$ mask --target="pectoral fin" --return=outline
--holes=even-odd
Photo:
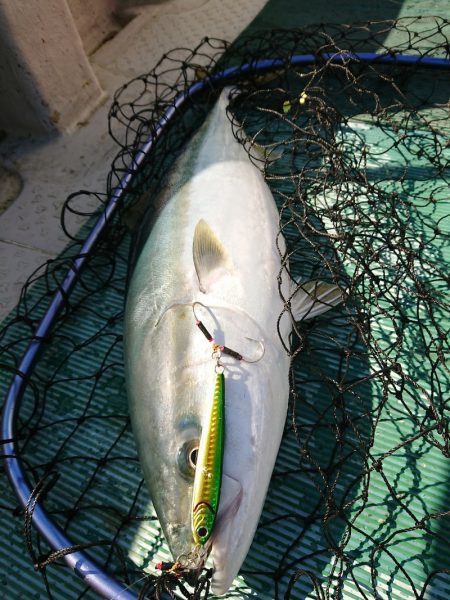
[[[280,159],[281,159],[284,154],[284,149],[277,147],[265,147],[258,144],[254,143],[249,150],[253,147],[255,148],[258,155],[261,159],[268,162],[269,164],[274,163]]]
[[[226,250],[209,225],[202,219],[198,223],[195,229],[193,243],[193,259],[199,283],[200,292],[206,293],[213,282],[219,276],[221,270],[229,270],[231,263],[230,259]]]
[[[295,321],[299,321],[309,319],[317,316],[338,305],[344,299],[343,291],[336,285],[318,280],[311,280],[300,285],[291,300],[291,311]]]

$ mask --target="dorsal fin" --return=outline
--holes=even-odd
[[[195,229],[193,241],[193,259],[199,283],[199,287],[202,292],[206,293],[212,278],[213,273],[221,268],[229,269],[230,261],[227,252],[222,244],[210,227],[202,218],[197,224]]]

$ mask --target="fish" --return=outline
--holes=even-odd
[[[224,595],[235,579],[251,545],[263,507],[283,433],[288,406],[290,357],[285,349],[294,321],[317,316],[342,301],[342,292],[336,285],[320,281],[294,282],[280,263],[286,249],[284,237],[279,233],[279,214],[272,194],[259,169],[249,159],[245,147],[235,139],[227,112],[230,90],[225,87],[210,114],[173,165],[157,203],[161,207],[142,237],[127,292],[124,332],[125,371],[131,423],[144,476],[161,527],[175,561],[180,557],[191,556],[198,543],[193,534],[194,484],[202,434],[208,430],[219,364],[224,388],[224,431],[220,470],[220,499],[215,510],[213,527],[204,546],[213,564],[212,593]]]

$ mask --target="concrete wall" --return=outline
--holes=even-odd
[[[87,57],[76,23],[77,19],[88,40],[92,39],[90,28],[80,13],[84,8],[91,17],[97,10],[93,11],[84,0],[70,0],[78,19],[74,18],[66,0],[0,0],[0,130],[20,135],[45,133],[69,130],[86,117],[104,97],[102,90]],[[102,5],[105,10],[110,10],[111,2],[104,0],[94,0],[91,5]]]
[[[101,43],[110,37],[120,29],[120,27],[116,18],[116,14],[120,8],[120,0],[67,0],[70,9],[85,50],[88,55],[97,49]]]

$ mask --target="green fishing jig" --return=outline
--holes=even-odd
[[[212,357],[216,362],[215,369],[216,376],[212,403],[206,426],[202,432],[196,465],[193,491],[191,525],[194,541],[198,545],[203,545],[209,540],[215,525],[220,497],[224,446],[225,420],[225,383],[224,368],[220,361],[223,353],[239,361],[256,362],[261,359],[265,348],[262,344],[262,354],[255,360],[249,360],[236,351],[217,343],[201,321],[196,317],[195,308],[197,304],[205,306],[196,301],[193,305],[193,311],[196,324],[205,337],[212,345],[213,350]]]
[[[210,537],[215,524],[220,495],[222,473],[224,438],[225,381],[223,367],[220,363],[220,350],[216,349],[213,354],[217,358],[215,384],[212,404],[206,427],[202,433],[197,459],[194,483],[192,505],[192,531],[195,543],[204,545]]]

